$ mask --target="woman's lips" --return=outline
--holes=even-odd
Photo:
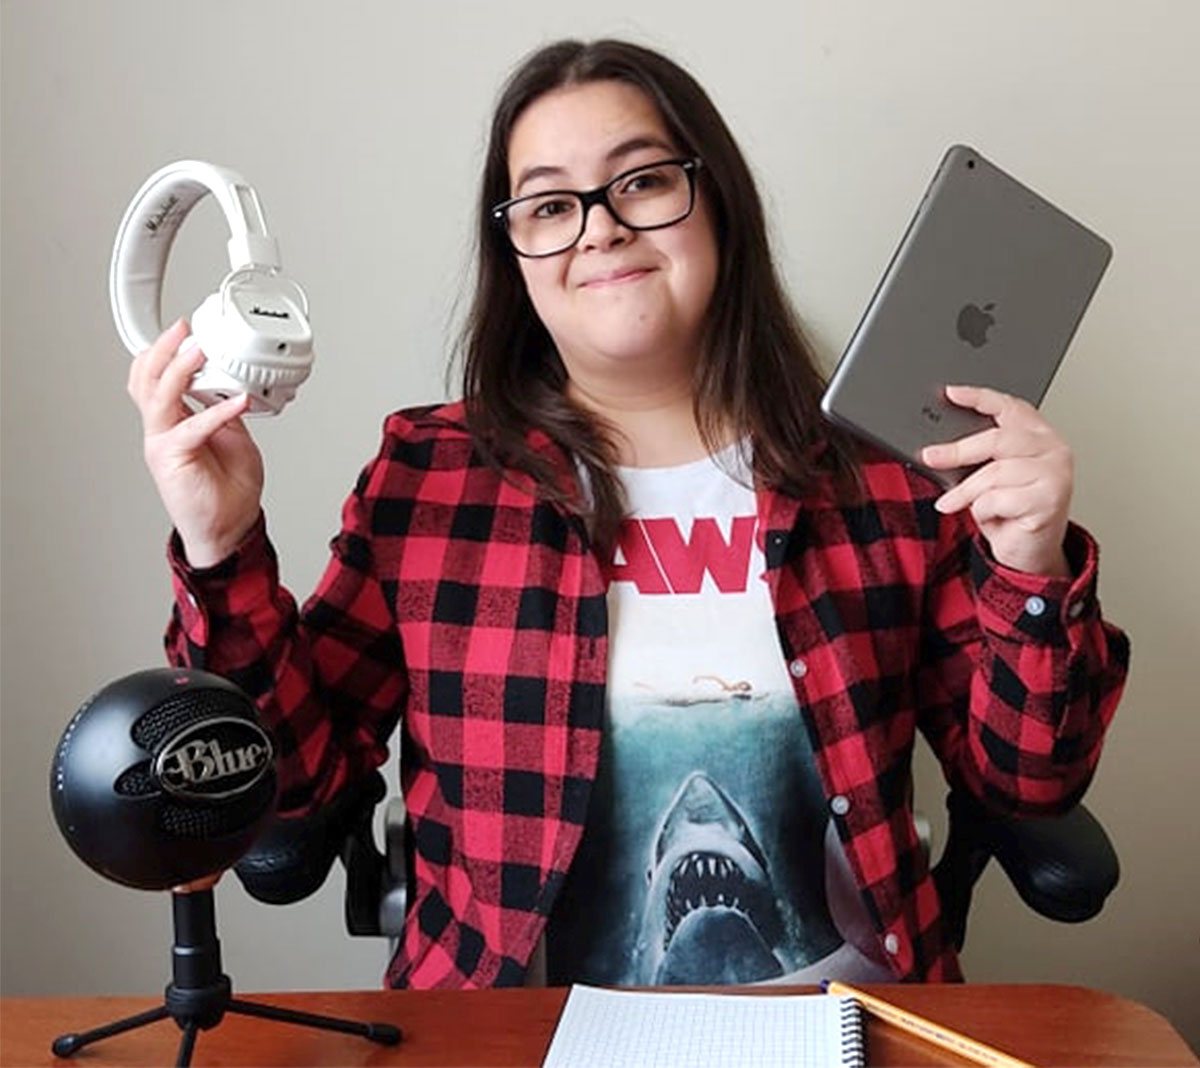
[[[651,268],[641,267],[629,267],[607,272],[587,279],[581,283],[582,287],[592,288],[617,285],[635,281],[651,273]]]

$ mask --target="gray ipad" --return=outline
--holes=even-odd
[[[1040,403],[1110,259],[1112,249],[1107,242],[968,147],[956,144],[947,151],[826,389],[820,406],[828,419],[877,444],[949,487],[969,470],[931,471],[919,463],[921,449],[928,444],[952,440],[994,424],[990,418],[954,405],[944,398],[944,385],[956,383],[987,386]]]

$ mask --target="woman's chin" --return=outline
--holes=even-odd
[[[585,347],[576,348],[588,365],[598,367],[609,366],[648,367],[661,366],[664,370],[691,361],[680,357],[682,353],[691,353],[695,347],[693,342],[670,324],[635,320],[630,317],[612,324],[612,329],[592,331]]]

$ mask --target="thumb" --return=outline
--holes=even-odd
[[[178,424],[171,431],[173,446],[184,452],[191,452],[200,448],[218,431],[244,414],[249,407],[249,394],[241,393],[200,411]]]

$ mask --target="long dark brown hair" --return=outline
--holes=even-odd
[[[715,291],[703,326],[701,356],[694,371],[694,408],[701,437],[712,452],[717,450],[720,432],[730,430],[750,441],[753,470],[759,479],[786,492],[799,492],[821,474],[831,472],[842,486],[853,485],[853,443],[822,421],[818,406],[824,380],[774,268],[759,194],[741,152],[715,106],[694,78],[666,57],[644,47],[616,40],[565,41],[538,49],[517,68],[506,83],[494,113],[478,205],[478,263],[473,300],[461,340],[462,387],[469,426],[485,458],[498,465],[523,470],[533,478],[539,492],[587,516],[597,546],[610,547],[626,506],[615,468],[616,450],[611,429],[567,397],[567,373],[547,330],[535,312],[505,234],[493,222],[490,208],[509,196],[508,143],[515,121],[532,102],[555,88],[601,80],[617,80],[640,88],[655,104],[680,152],[703,160],[700,178],[715,226],[719,265]],[[538,429],[587,468],[591,502],[564,478],[562,467],[529,440]]]

